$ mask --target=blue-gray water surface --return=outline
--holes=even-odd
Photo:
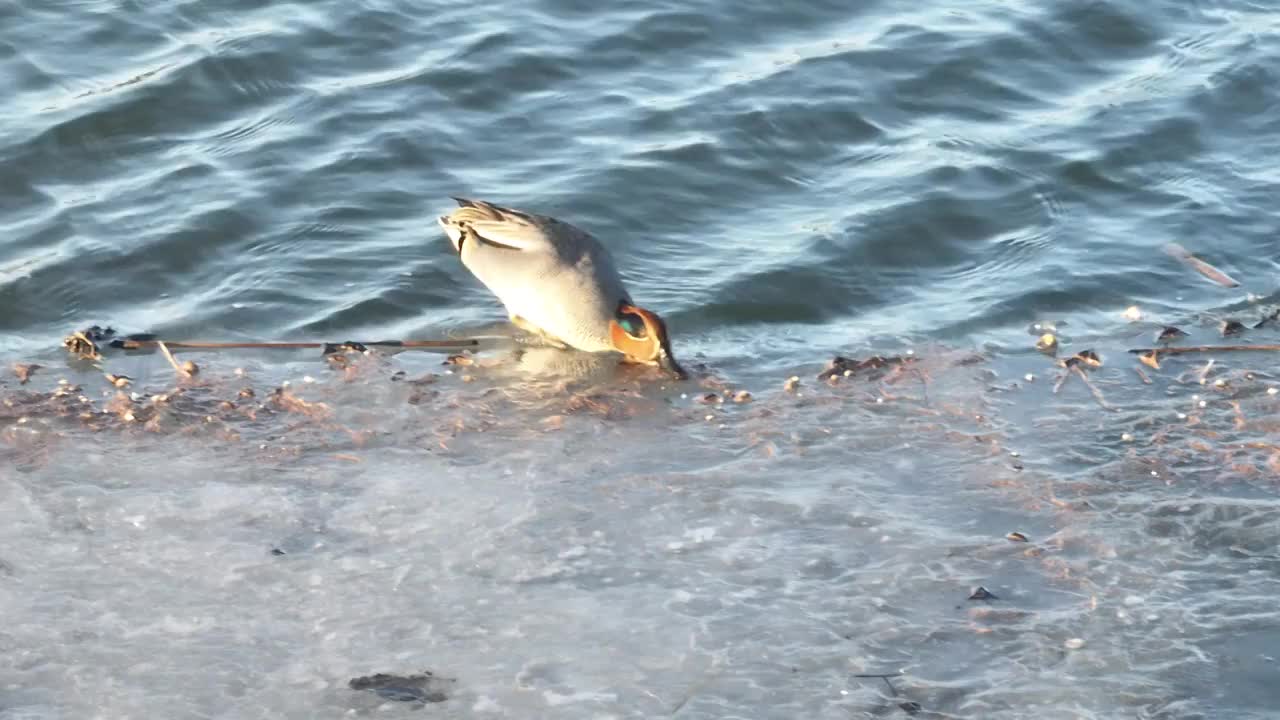
[[[1126,353],[1169,323],[1191,333],[1184,343],[1280,343],[1277,323],[1257,325],[1280,303],[1276,202],[1280,189],[1280,7],[1246,0],[883,2],[526,2],[21,0],[0,5],[0,481],[0,718],[510,717],[515,718],[1264,718],[1280,705],[1280,423],[1276,356],[1258,352],[1164,358],[1161,368],[1137,366]],[[91,324],[197,340],[344,340],[508,335],[503,308],[461,265],[436,223],[453,195],[560,216],[591,231],[610,249],[637,302],[665,316],[679,357],[700,376],[684,385],[621,370],[548,349],[513,356],[500,342],[467,365],[443,366],[438,352],[366,357],[339,369],[306,352],[189,353],[203,371],[181,380],[159,354],[109,355],[97,366],[67,360],[61,338]],[[870,378],[817,379],[830,357],[909,353],[915,364]],[[1062,370],[1033,344],[1052,326],[1066,355],[1091,347],[1104,357],[1097,371]],[[1164,251],[1175,242],[1240,282],[1224,288]],[[433,672],[376,694],[351,678]],[[1231,318],[1250,330],[1224,341],[1219,324]],[[8,367],[41,364],[27,383]],[[104,371],[134,379],[119,392]]]

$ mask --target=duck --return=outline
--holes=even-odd
[[[666,324],[658,313],[634,303],[607,249],[587,231],[557,218],[504,207],[486,201],[454,197],[459,208],[437,219],[465,267],[504,305],[511,323],[554,346],[594,353],[621,353],[624,362],[657,366],[681,381],[689,377],[674,357]]]

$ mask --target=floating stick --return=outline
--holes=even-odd
[[[357,350],[370,347],[413,348],[444,348],[473,347],[479,345],[479,341],[475,339],[443,340],[389,340],[365,342],[348,341],[343,343],[319,342],[212,342],[190,341],[162,341],[149,337],[140,338],[131,337],[110,341],[110,347],[129,350],[166,346],[177,349],[324,349],[328,351],[336,351],[345,347]]]
[[[169,349],[221,350],[226,349],[321,349],[326,356],[349,350],[363,352],[372,347],[396,349],[439,348],[455,349],[480,346],[480,340],[473,338],[465,338],[454,340],[385,340],[365,342],[347,341],[341,343],[325,342],[218,342],[163,340],[152,334],[140,334],[118,337],[113,329],[93,326],[85,330],[74,333],[64,340],[64,346],[71,352],[86,360],[99,360],[99,344],[115,349],[134,350],[157,348],[173,362]],[[190,374],[189,370],[179,369]]]
[[[190,375],[176,360],[163,341],[155,341],[156,345],[169,363],[170,363],[179,375],[188,376]]]
[[[899,677],[903,676],[901,672],[895,673],[870,673],[854,674],[851,676],[857,678],[880,679],[888,686],[892,696],[897,696],[897,691],[893,684],[890,682],[890,678]]]
[[[1090,380],[1084,371],[1077,365],[1072,365],[1071,371],[1078,375],[1089,390],[1100,407],[1106,410],[1115,410],[1112,406],[1107,403],[1102,394]]]
[[[1166,253],[1181,261],[1208,279],[1222,286],[1230,288],[1238,287],[1240,283],[1213,266],[1197,257],[1176,243],[1169,243],[1164,248]]]
[[[1172,347],[1152,348],[1139,348],[1127,350],[1132,354],[1158,353],[1160,355],[1172,355],[1193,353],[1222,352],[1243,352],[1247,351],[1270,352],[1280,352],[1280,345],[1274,344],[1261,344],[1257,345],[1233,345]]]
[[[1201,370],[1198,375],[1198,383],[1202,385],[1206,383],[1208,375],[1215,364],[1215,359],[1211,358]]]

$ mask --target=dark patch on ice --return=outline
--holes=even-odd
[[[978,586],[973,589],[967,599],[971,601],[988,601],[997,600],[998,597],[983,586]]]
[[[403,676],[385,673],[380,673],[351,679],[347,685],[353,690],[373,692],[384,700],[422,704],[445,702],[449,697],[436,686],[442,683],[451,683],[452,679],[437,678],[430,670],[418,674]]]

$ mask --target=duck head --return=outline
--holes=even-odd
[[[689,376],[676,361],[672,352],[665,323],[657,314],[624,301],[619,304],[614,317],[610,322],[610,338],[614,348],[623,354],[627,361],[658,366],[681,381]]]

